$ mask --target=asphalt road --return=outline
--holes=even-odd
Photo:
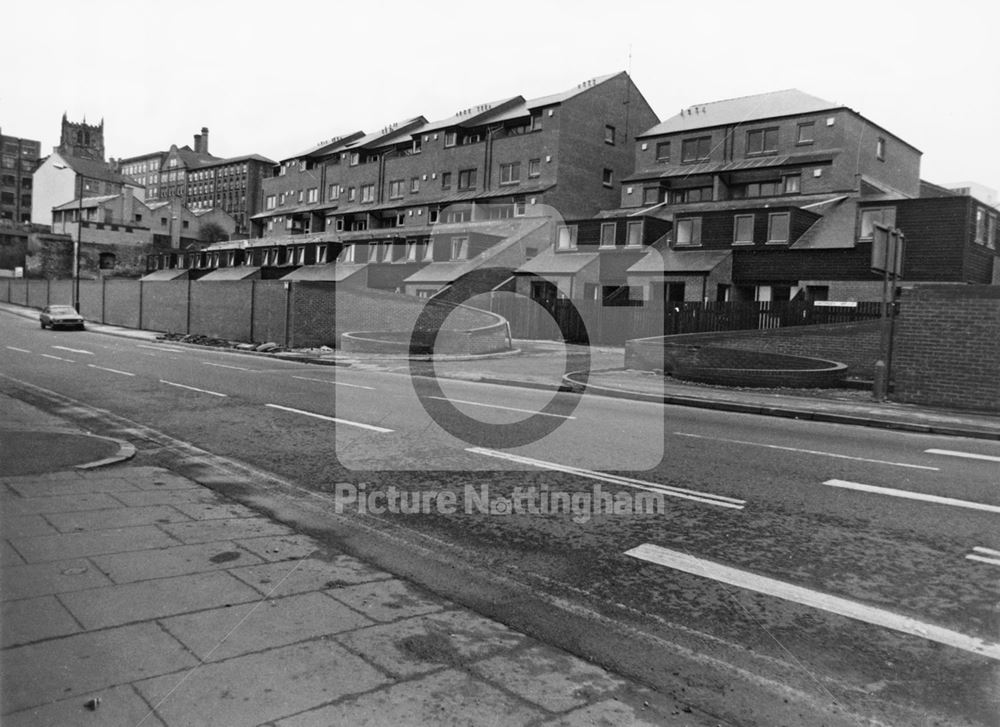
[[[746,684],[760,682],[771,697],[785,685],[792,703],[806,694],[841,711],[894,724],[999,724],[1000,715],[1000,443],[727,413],[457,381],[440,381],[442,399],[418,400],[409,376],[358,368],[323,367],[83,332],[42,331],[30,320],[0,314],[0,388],[28,382],[282,477],[325,496],[364,494],[367,506],[387,509],[393,495],[404,511],[368,513],[403,533],[416,533],[462,567],[450,573],[406,563],[407,553],[379,552],[384,567],[397,559],[410,577],[503,617],[513,626],[561,644],[668,691],[685,694],[736,723],[767,712],[745,707]],[[581,616],[572,622],[553,618],[537,605],[484,597],[490,581],[518,584]],[[609,621],[629,628],[630,639],[607,637]],[[656,500],[657,512],[635,512],[640,494]],[[429,497],[423,513],[406,513],[414,494]],[[593,503],[612,498],[619,512],[596,512]]]

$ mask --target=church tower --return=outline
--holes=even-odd
[[[98,125],[87,125],[85,118],[82,123],[68,122],[65,112],[62,118],[60,144],[55,150],[60,153],[79,158],[100,161],[105,161],[104,128],[103,118]]]

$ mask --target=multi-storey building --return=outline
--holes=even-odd
[[[116,195],[126,190],[143,200],[143,188],[133,180],[114,171],[106,162],[69,156],[54,150],[39,166],[33,174],[33,190],[31,214],[31,221],[36,224],[51,225],[53,207],[82,198],[106,195]]]
[[[204,161],[187,171],[187,204],[194,209],[204,209],[216,208],[231,216],[236,222],[235,235],[249,235],[251,218],[260,211],[262,203],[262,181],[270,175],[275,162],[261,155],[251,154],[232,158]]]
[[[538,248],[538,241],[525,242],[528,227],[534,230],[541,209],[563,217],[587,217],[617,204],[619,180],[633,170],[633,137],[658,119],[626,72],[587,81],[564,92],[528,100],[519,95],[469,108],[433,123],[418,115],[369,134],[356,133],[331,140],[279,164],[263,185],[264,210],[254,216],[254,233],[263,239],[232,246],[244,264],[265,268],[260,275],[323,275],[314,271],[294,271],[297,267],[340,262],[327,268],[329,279],[343,279],[345,269],[369,286],[429,294],[473,267],[469,262],[500,264],[513,270]]]
[[[0,219],[13,221],[19,223],[27,223],[31,221],[33,174],[39,162],[40,142],[7,135],[0,134]]]

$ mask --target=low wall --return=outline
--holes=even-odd
[[[843,376],[854,376],[869,379],[873,377],[874,365],[878,359],[880,337],[879,320],[852,323],[794,326],[780,328],[676,335],[633,340],[626,343],[625,368],[645,370],[665,369],[664,346],[710,347],[762,352],[818,359],[846,364]]]
[[[664,344],[663,349],[663,370],[678,379],[729,386],[761,387],[830,388],[837,387],[846,375],[846,364],[808,357],[732,348],[678,344]]]
[[[897,319],[892,368],[894,385],[893,400],[909,403],[1000,412],[1000,286],[926,285],[903,290]]]

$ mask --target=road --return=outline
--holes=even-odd
[[[321,496],[332,512],[335,495],[365,494],[366,520],[376,521],[401,543],[420,543],[427,557],[347,535],[351,518],[302,522],[438,591],[670,693],[679,693],[734,724],[768,724],[777,715],[795,725],[795,714],[841,714],[849,724],[860,716],[890,724],[998,724],[1000,713],[1000,443],[779,419],[442,379],[442,398],[420,401],[408,376],[361,368],[327,367],[80,332],[41,331],[31,320],[0,314],[0,389],[25,398],[37,386],[285,479]],[[415,493],[430,493],[426,512],[413,514],[388,506],[394,493],[405,510]],[[618,497],[619,513],[593,510],[601,495]],[[658,512],[635,512],[641,493],[663,504]]]

